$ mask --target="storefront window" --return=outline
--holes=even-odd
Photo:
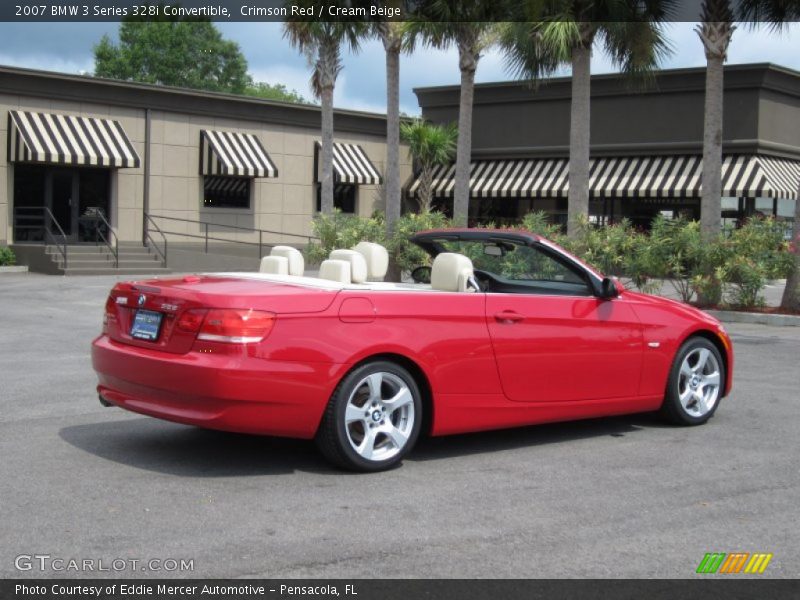
[[[339,209],[342,213],[351,214],[355,214],[356,196],[356,186],[352,184],[336,184],[334,187],[334,208]],[[321,209],[321,184],[317,184],[316,195],[316,209],[319,213]]]
[[[251,179],[243,177],[232,177],[204,176],[204,199],[203,204],[204,208],[223,208],[246,209],[250,209],[250,187]]]

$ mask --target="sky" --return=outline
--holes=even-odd
[[[71,73],[91,73],[93,69],[92,47],[105,33],[115,39],[118,25],[114,23],[0,23],[0,64]],[[283,84],[310,99],[309,70],[306,60],[283,39],[281,23],[220,23],[219,27],[225,37],[238,42],[255,80]],[[370,41],[363,44],[359,54],[345,53],[343,70],[337,83],[334,101],[336,107],[373,112],[385,112],[385,76],[384,51],[380,41]],[[734,32],[727,63],[771,62],[800,71],[800,24],[794,23],[782,32],[776,33],[765,28],[755,29],[743,24]],[[401,59],[401,111],[414,116],[420,112],[413,87],[459,84],[457,54],[456,50],[438,51],[423,48]],[[662,68],[696,67],[705,65],[705,57],[693,23],[669,23],[666,32],[674,51],[662,64]],[[500,51],[489,51],[480,61],[476,76],[478,82],[511,80]],[[606,55],[596,49],[592,61],[592,73],[610,73],[616,70]],[[562,75],[568,75],[570,70],[564,69]]]

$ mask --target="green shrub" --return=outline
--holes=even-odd
[[[789,252],[788,244],[783,238],[783,229],[771,218],[751,218],[740,228],[731,230],[720,237],[717,243],[719,247],[716,253],[715,273],[725,287],[723,297],[726,304],[741,308],[763,306],[765,302],[761,293],[768,280],[787,276],[792,267],[792,256]]]
[[[7,266],[14,265],[16,258],[13,252],[10,248],[6,247],[0,247],[0,266]]]
[[[417,232],[432,229],[438,229],[452,227],[452,223],[444,214],[437,212],[430,212],[421,214],[411,213],[404,214],[397,222],[393,236],[386,244],[390,257],[402,271],[409,271],[417,266],[430,264],[430,256],[416,245],[409,243],[409,237]]]
[[[528,213],[523,218],[521,224],[522,228],[533,233],[544,237],[550,240],[555,241],[561,237],[561,226],[551,223],[546,212],[540,210]]]
[[[669,280],[683,302],[690,303],[696,291],[693,281],[701,274],[706,261],[706,249],[702,241],[699,222],[680,218],[672,220],[659,216],[653,221],[649,239],[648,251],[645,259],[652,276]],[[698,281],[698,286],[703,284]]]
[[[437,212],[421,214],[410,213],[402,216],[396,224],[395,231],[391,238],[387,239],[383,214],[377,212],[368,218],[359,217],[355,215],[346,215],[336,210],[333,215],[319,215],[315,217],[313,224],[314,235],[319,238],[319,242],[312,242],[305,250],[306,257],[310,264],[318,264],[327,258],[333,249],[353,248],[359,241],[369,241],[379,243],[386,247],[393,262],[403,271],[408,271],[419,265],[430,264],[429,256],[422,250],[409,242],[409,237],[418,231],[451,227],[452,223],[442,214]]]
[[[520,227],[550,239],[605,274],[628,278],[633,286],[648,293],[659,293],[662,280],[668,280],[685,303],[697,297],[715,304],[721,301],[731,306],[745,308],[763,305],[762,291],[768,280],[785,277],[792,268],[793,258],[781,228],[771,219],[750,219],[740,228],[724,232],[711,242],[703,242],[699,222],[680,219],[655,218],[649,234],[637,231],[627,219],[613,225],[597,227],[582,219],[576,236],[569,238],[561,234],[559,226],[549,223],[546,214],[540,211],[530,213],[521,220]],[[417,231],[451,227],[452,222],[440,213],[406,214],[401,217],[391,238],[386,239],[384,215],[377,213],[367,219],[337,212],[332,215],[315,217],[314,230],[319,242],[310,244],[305,253],[310,263],[320,263],[335,248],[353,248],[361,239],[386,245],[394,265],[407,272],[417,266],[431,263],[426,253],[407,240]],[[517,253],[510,253],[499,259],[498,270],[507,275],[529,270],[530,265],[520,263]],[[482,255],[470,257],[484,262],[488,259]]]
[[[310,264],[318,264],[327,258],[332,250],[351,248],[361,241],[369,241],[385,244],[385,223],[382,215],[376,214],[369,218],[363,218],[355,215],[343,214],[338,209],[331,215],[318,214],[313,220],[313,232],[320,241],[310,243],[305,250],[306,258]]]

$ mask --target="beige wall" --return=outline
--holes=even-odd
[[[198,117],[173,113],[153,112],[151,127],[151,177],[150,212],[155,215],[216,223],[222,226],[210,229],[218,236],[257,241],[257,235],[237,232],[223,225],[253,228],[275,233],[263,235],[263,242],[305,243],[312,232],[312,220],[315,209],[314,162],[314,146],[319,137],[319,131],[305,128],[233,120],[225,118]],[[202,206],[202,178],[199,174],[200,133],[201,129],[215,129],[253,134],[259,138],[278,169],[278,178],[257,178],[251,188],[251,209],[209,209]],[[337,135],[335,141],[360,144],[379,172],[384,173],[385,144],[373,136]],[[361,185],[358,191],[357,209],[359,215],[368,216],[376,209],[377,186]],[[167,225],[171,231],[198,234],[202,233],[196,226],[178,221],[159,220],[159,225]],[[411,175],[411,164],[407,152],[401,152],[401,182]],[[181,241],[194,241],[189,237],[183,237]]]
[[[151,111],[151,149],[150,214],[220,224],[210,230],[220,237],[258,241],[257,234],[236,232],[221,225],[231,225],[277,232],[263,237],[264,242],[286,242],[305,243],[312,232],[311,224],[315,208],[314,181],[314,146],[320,131],[313,129],[158,111]],[[137,241],[141,239],[143,212],[145,142],[145,110],[122,107],[0,95],[0,242],[12,240],[13,168],[6,160],[7,110],[25,110],[111,118],[120,121],[142,160],[140,168],[112,170],[110,200],[112,223],[121,241]],[[250,209],[207,209],[202,207],[202,177],[199,173],[200,133],[202,129],[230,130],[253,134],[259,137],[278,169],[279,177],[254,179]],[[360,144],[379,172],[384,174],[385,144],[378,136],[344,134],[335,136],[335,141]],[[357,213],[365,217],[382,207],[377,186],[361,185],[358,190]],[[198,226],[183,222],[158,220],[162,229],[179,233],[203,233]],[[411,164],[407,151],[401,150],[401,183],[411,176]],[[200,240],[174,234],[172,240],[185,242]]]

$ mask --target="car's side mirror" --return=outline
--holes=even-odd
[[[600,292],[600,297],[604,299],[609,299],[617,297],[620,294],[615,281],[608,277],[606,277],[602,280]]]

